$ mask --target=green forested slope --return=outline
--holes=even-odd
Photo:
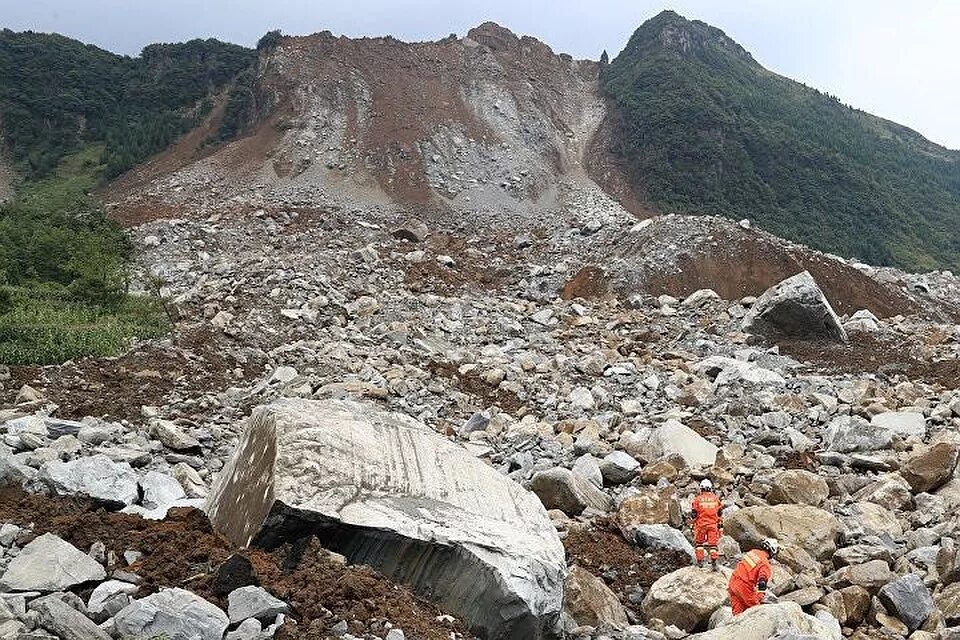
[[[960,154],[929,142],[914,131],[841,104],[836,99],[764,69],[720,30],[666,11],[639,27],[619,56],[603,69],[602,82],[621,127],[614,151],[623,158],[640,190],[664,210],[748,217],[773,233],[826,250],[859,257],[875,264],[894,264],[911,269],[949,268],[960,272]]]
[[[132,252],[125,234],[105,217],[102,207],[92,194],[97,185],[169,146],[212,107],[212,95],[226,88],[256,60],[256,51],[212,40],[150,45],[136,58],[120,56],[55,34],[0,32],[0,146],[21,178],[14,199],[0,207],[0,363],[56,362],[85,355],[108,355],[123,349],[130,338],[161,334],[166,324],[158,300],[127,295],[127,263]]]
[[[62,157],[88,143],[103,143],[103,160],[107,177],[115,176],[153,153],[162,150],[192,125],[210,104],[207,96],[224,88],[257,58],[254,50],[213,40],[195,40],[180,44],[157,44],[146,47],[138,58],[123,57],[56,34],[20,33],[4,30],[0,32],[0,125],[5,143],[19,169],[29,178],[50,174]]]

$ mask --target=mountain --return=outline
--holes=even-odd
[[[766,70],[721,30],[667,11],[638,28],[623,51],[603,71],[602,84],[616,118],[615,132],[609,142],[639,191],[663,211],[718,214],[736,218],[749,218],[775,234],[844,255],[854,255],[875,264],[894,264],[911,269],[960,268],[960,154],[932,143],[912,130],[842,104],[837,99]]]
[[[182,143],[111,185],[108,196],[121,220],[140,220],[180,206],[219,207],[225,201],[248,204],[253,210],[268,203],[314,208],[362,203],[421,208],[439,212],[467,212],[480,220],[559,209],[565,197],[560,182],[604,194],[589,177],[592,143],[607,110],[598,89],[599,64],[556,53],[543,43],[488,22],[473,29],[463,38],[452,37],[433,42],[406,43],[390,37],[353,39],[325,33],[283,38],[261,53],[259,65],[247,88],[233,93],[250,97],[243,109],[225,110],[240,133],[237,141],[212,149]],[[207,129],[222,129],[213,113]]]
[[[64,156],[88,144],[104,145],[102,158],[107,177],[114,177],[169,145],[190,128],[212,107],[211,96],[231,83],[238,74],[256,59],[256,51],[211,39],[175,44],[148,45],[137,58],[122,56],[59,35],[5,30],[0,31],[0,120],[4,141],[17,168],[28,177],[39,178],[50,174]]]

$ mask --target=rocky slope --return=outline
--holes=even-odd
[[[959,280],[946,272],[912,275],[811,251],[740,223],[710,217],[638,216],[599,188],[608,162],[592,154],[604,114],[595,97],[596,66],[554,55],[541,44],[485,24],[465,39],[409,45],[389,39],[354,41],[323,35],[287,40],[264,61],[261,98],[276,106],[250,136],[198,159],[190,141],[113,185],[114,213],[127,221],[138,250],[135,287],[161,291],[177,328],[168,339],[135,344],[123,357],[0,370],[0,476],[11,485],[0,496],[0,637],[32,630],[34,637],[172,637],[186,627],[202,638],[368,638],[547,637],[641,639],[685,638],[960,638],[956,557],[960,407]],[[772,534],[784,544],[772,581],[780,601],[730,622],[724,580],[740,554]],[[711,477],[727,503],[722,572],[689,568],[691,547],[683,516],[702,477]],[[462,596],[488,580],[489,608]],[[415,92],[403,79],[429,77],[431,92]],[[578,99],[553,91],[563,83],[584,87]]]
[[[599,64],[556,54],[534,38],[520,37],[490,22],[470,31],[465,38],[410,44],[390,38],[339,39],[328,33],[286,39],[276,48],[261,57],[256,91],[258,116],[248,136],[200,160],[184,154],[179,170],[171,172],[164,156],[129,175],[111,190],[118,218],[138,220],[151,217],[171,206],[190,206],[207,212],[225,207],[245,210],[265,204],[305,207],[363,204],[429,205],[437,209],[476,213],[478,217],[520,215],[527,217],[556,206],[563,196],[557,188],[562,179],[596,188],[587,177],[590,144],[606,113],[597,89]]]

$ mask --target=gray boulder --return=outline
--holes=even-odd
[[[114,629],[121,638],[142,638],[165,637],[171,640],[222,640],[229,623],[227,615],[215,605],[188,591],[177,588],[171,588],[133,602],[114,616]]]
[[[900,619],[912,632],[921,627],[936,608],[930,593],[919,574],[912,573],[901,577],[881,588],[878,594],[879,599],[888,612]]]
[[[610,509],[612,505],[612,499],[592,482],[580,475],[562,467],[556,467],[536,473],[531,480],[529,486],[530,490],[538,496],[546,509],[558,509],[571,516],[579,515],[588,507],[604,512]]]
[[[678,530],[667,524],[641,524],[635,526],[631,529],[633,533],[633,540],[639,547],[647,549],[663,549],[680,551],[688,555],[691,559],[695,557],[694,548],[687,538]]]
[[[742,327],[747,332],[772,338],[790,337],[797,338],[823,339],[840,342],[847,342],[847,335],[837,315],[810,273],[803,271],[775,285],[762,294],[743,318]]]
[[[61,591],[86,582],[103,580],[106,576],[104,567],[75,547],[53,534],[47,533],[38,537],[23,548],[17,556],[12,559],[0,581],[0,587],[10,591],[33,591],[48,592]]]
[[[42,466],[37,478],[46,484],[56,495],[82,495],[114,505],[121,506],[133,504],[139,497],[137,475],[128,463],[116,463],[102,453],[68,462],[55,461],[47,462]]]
[[[511,640],[536,639],[550,633],[559,619],[566,566],[564,550],[554,527],[537,497],[458,446],[410,417],[384,411],[371,404],[339,400],[314,401],[286,399],[255,411],[237,447],[211,489],[206,510],[214,528],[240,547],[253,541],[269,547],[312,530],[328,548],[346,556],[350,562],[366,564],[437,602],[483,635]]]
[[[87,617],[53,594],[30,602],[30,609],[37,612],[37,620],[41,626],[62,640],[111,640],[110,636]]]
[[[607,484],[616,485],[627,483],[640,472],[641,465],[637,460],[625,452],[621,451],[614,451],[604,457],[600,463],[600,468],[603,479]]]
[[[839,416],[832,419],[826,430],[824,439],[827,450],[841,453],[868,452],[888,448],[892,442],[894,432],[881,425],[871,423],[858,416]]]
[[[245,586],[231,592],[228,596],[228,615],[231,625],[252,618],[272,621],[280,613],[289,613],[289,608],[286,603],[273,596],[264,589],[258,586]]]

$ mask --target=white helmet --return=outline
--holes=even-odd
[[[772,538],[766,538],[762,543],[762,548],[767,552],[769,556],[774,557],[778,554],[779,550],[779,545],[777,540]]]
[[[705,478],[699,484],[701,491],[711,491],[713,488],[713,483],[709,479]]]

